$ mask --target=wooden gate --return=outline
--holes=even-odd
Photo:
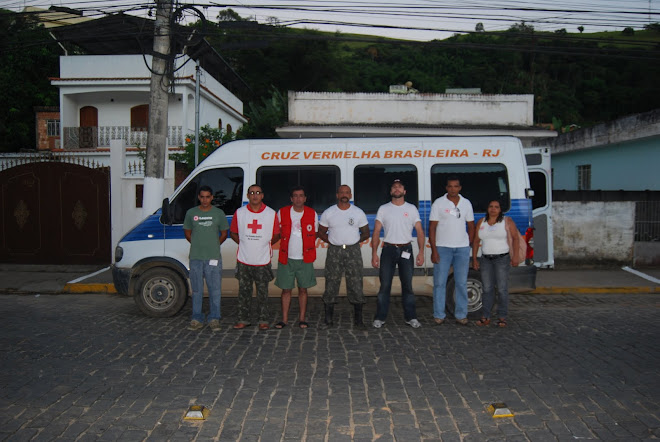
[[[77,164],[70,164],[58,161],[23,163],[0,172],[0,201],[2,213],[0,219],[0,262],[32,264],[102,264],[111,262],[110,204],[109,193],[109,168],[92,168]]]

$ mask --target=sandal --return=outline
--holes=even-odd
[[[482,317],[482,318],[477,321],[476,320],[476,325],[479,326],[487,326],[489,325],[491,321],[490,318],[488,318]]]
[[[499,318],[497,322],[497,326],[502,328],[507,327],[507,320],[504,318]]]
[[[260,323],[258,327],[259,327],[260,330],[267,330],[269,329],[269,325],[266,323]]]
[[[277,329],[281,329],[285,328],[287,324],[281,321],[276,324],[275,324],[274,328]]]
[[[251,324],[247,323],[239,322],[233,325],[233,329],[235,329],[240,330],[245,328],[249,326]]]
[[[299,321],[299,325],[298,323],[299,328],[304,329],[308,328],[309,326],[307,322],[303,321]]]

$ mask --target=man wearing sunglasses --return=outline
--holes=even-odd
[[[238,309],[238,320],[233,329],[243,329],[251,324],[250,320],[253,286],[256,285],[258,319],[259,329],[265,330],[269,328],[268,291],[268,283],[274,278],[271,267],[272,245],[280,239],[279,224],[276,220],[276,211],[263,204],[264,192],[259,185],[254,184],[249,187],[247,192],[248,204],[240,208],[235,212],[230,229],[230,236],[238,245],[236,274],[239,282]]]
[[[475,229],[473,209],[469,200],[460,195],[461,185],[457,176],[450,176],[447,180],[446,189],[447,193],[434,201],[431,208],[429,230],[429,241],[432,252],[431,259],[434,265],[434,279],[433,296],[434,318],[435,323],[439,325],[445,322],[446,285],[450,267],[454,268],[455,294],[455,309],[454,316],[458,324],[468,325],[467,312],[467,280],[470,258],[470,245],[473,241]]]

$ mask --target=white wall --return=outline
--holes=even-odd
[[[595,265],[615,262],[622,263],[631,263],[633,258],[635,202],[574,202],[554,201],[553,206],[554,252],[556,261],[579,261],[585,265]]]
[[[330,93],[308,92],[289,92],[289,124],[431,124],[464,125],[533,126],[533,95],[437,94],[415,94],[401,95],[385,93]]]

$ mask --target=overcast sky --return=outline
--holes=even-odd
[[[523,20],[538,30],[551,31],[564,28],[569,32],[576,32],[579,26],[584,26],[584,32],[617,31],[629,26],[638,29],[651,22],[660,22],[660,0],[557,0],[553,2],[530,0],[464,0],[460,3],[453,0],[410,0],[406,1],[384,0],[321,0],[307,1],[291,0],[283,1],[245,0],[222,3],[205,0],[198,0],[189,3],[198,7],[209,20],[215,21],[219,11],[229,6],[243,17],[254,18],[263,23],[271,21],[282,25],[348,33],[357,33],[415,40],[445,39],[456,32],[474,31],[477,23],[482,23],[486,31],[504,30]],[[103,13],[125,11],[144,17],[153,2],[138,3],[128,0],[0,0],[0,6],[17,12],[28,6],[47,8],[53,5],[81,9],[87,15],[99,16]]]

